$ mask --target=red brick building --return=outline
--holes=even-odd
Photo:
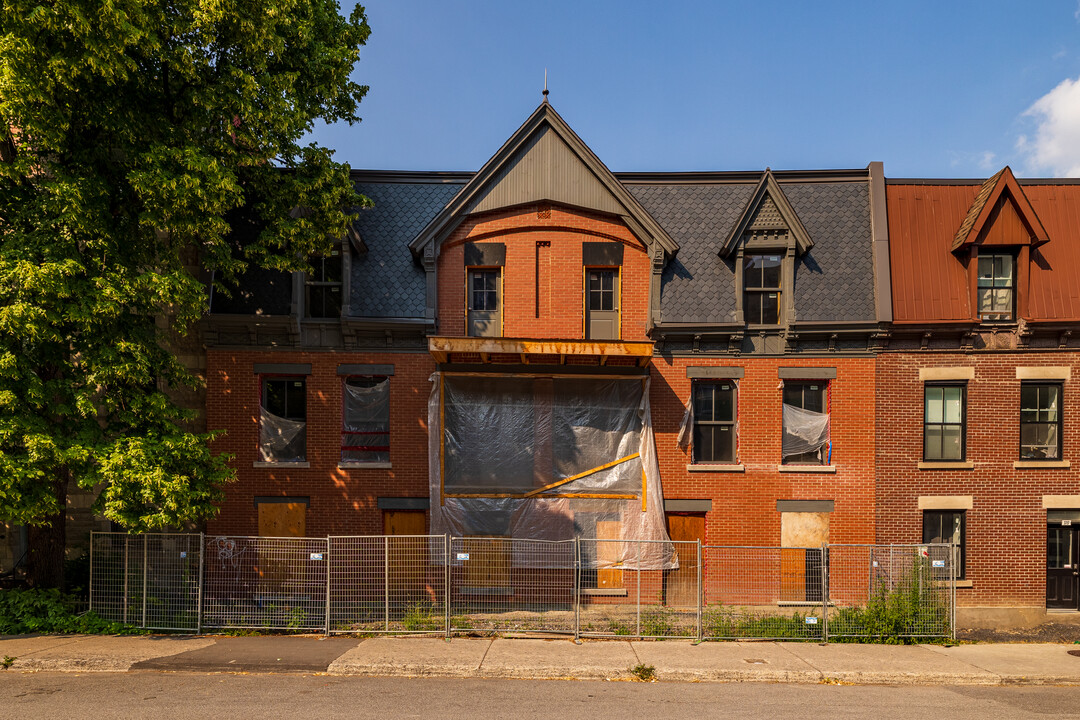
[[[986,181],[889,181],[887,188],[893,315],[889,338],[877,360],[877,537],[880,542],[956,541],[960,547],[961,578],[957,592],[960,624],[1028,623],[1045,620],[1047,611],[1077,609],[1078,546],[1075,527],[1080,525],[1080,484],[1070,462],[1076,458],[1076,403],[1072,397],[1071,373],[1080,358],[1073,331],[1080,316],[1080,224],[1080,186],[1068,181],[1017,181],[1007,167]]]
[[[875,539],[875,357],[890,318],[884,184],[880,163],[859,170],[711,173],[611,173],[545,101],[477,173],[356,172],[357,190],[373,200],[334,255],[317,260],[312,275],[251,274],[231,296],[215,296],[207,325],[207,425],[225,431],[217,447],[234,455],[238,477],[211,532],[272,535],[448,532],[465,535],[699,538],[711,544],[817,547],[823,542],[871,542]]]

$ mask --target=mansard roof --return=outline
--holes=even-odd
[[[678,252],[678,245],[576,134],[545,99],[526,121],[495,154],[460,190],[447,205],[422,228],[409,244],[409,248],[418,258],[429,245],[439,245],[469,214],[539,202],[552,202],[618,216],[647,247],[660,246],[668,257]]]

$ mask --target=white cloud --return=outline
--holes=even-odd
[[[1034,174],[1048,172],[1056,176],[1080,177],[1080,78],[1064,80],[1056,87],[1038,100],[1024,113],[1025,117],[1034,118],[1035,130],[1029,135],[1021,135],[1017,142],[1017,149],[1026,155],[1029,168]]]

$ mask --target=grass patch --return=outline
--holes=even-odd
[[[646,682],[653,682],[657,680],[656,671],[655,666],[651,665],[639,664],[629,669],[631,674],[639,681]]]

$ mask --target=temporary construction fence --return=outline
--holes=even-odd
[[[91,548],[90,608],[101,617],[150,629],[200,632],[205,629],[242,628],[373,634],[561,633],[574,636],[715,639],[796,639],[821,641],[879,637],[929,638],[954,636],[956,545],[825,545],[815,548],[705,546],[695,542],[595,539],[555,541],[495,537],[375,536],[284,538],[158,534],[93,533]]]

